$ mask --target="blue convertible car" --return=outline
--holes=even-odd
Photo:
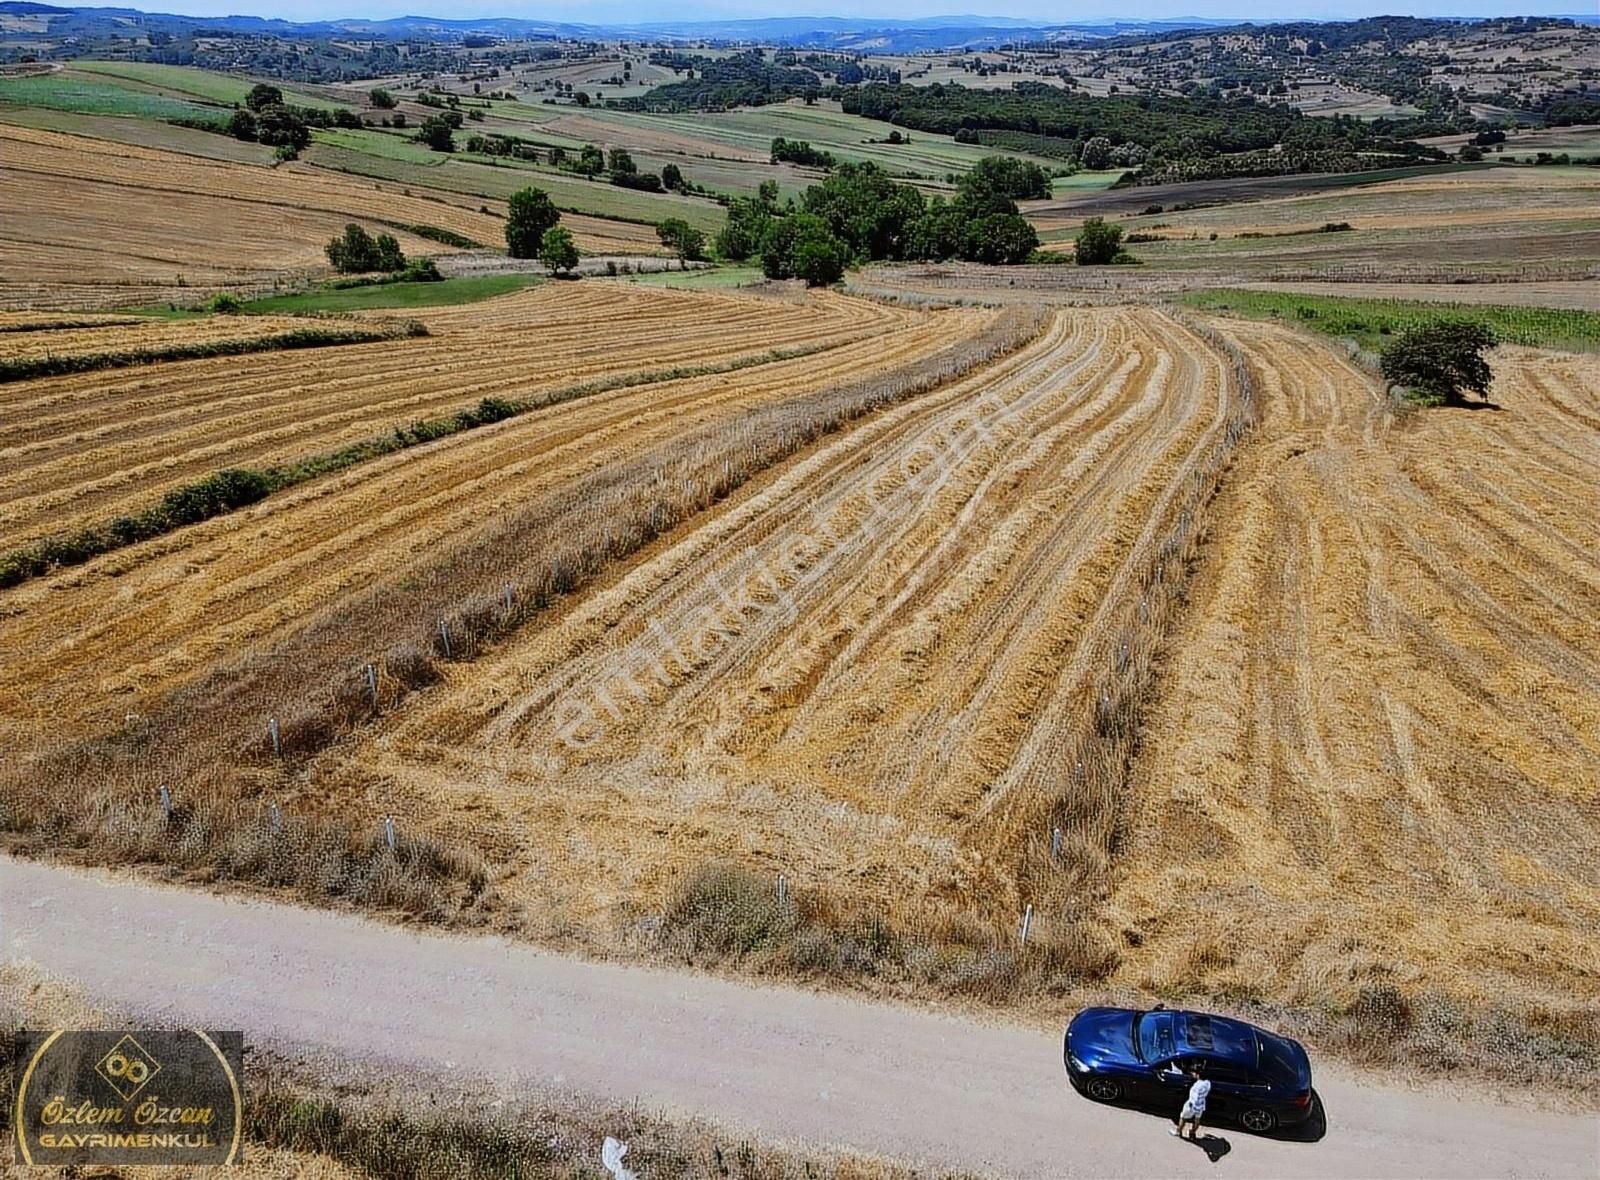
[[[1241,1021],[1199,1013],[1159,1008],[1149,1011],[1094,1006],[1079,1013],[1069,1024],[1065,1039],[1065,1059],[1069,1079],[1079,1092],[1102,1103],[1125,1099],[1140,1104],[1170,1106],[1175,1115],[1188,1091],[1187,1067],[1200,1062],[1212,1084],[1206,1116],[1233,1119],[1252,1133],[1305,1121],[1314,1109],[1310,1065],[1304,1046]]]

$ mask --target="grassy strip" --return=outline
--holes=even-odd
[[[378,342],[401,335],[427,335],[426,327],[413,323],[397,329],[307,327],[255,338],[198,342],[145,349],[57,356],[39,356],[0,361],[0,384],[28,379],[184,360],[210,358],[264,352]]]
[[[1581,310],[1299,294],[1288,292],[1225,289],[1187,293],[1178,297],[1179,303],[1205,311],[1227,312],[1248,318],[1286,320],[1327,335],[1355,339],[1362,348],[1382,352],[1391,337],[1407,329],[1442,318],[1475,322],[1491,328],[1502,341],[1530,346],[1560,348],[1600,346],[1600,314]]]
[[[428,224],[418,224],[388,221],[375,219],[380,224],[385,224],[419,237],[453,247],[465,249],[483,249],[484,244],[454,231]]]
[[[105,524],[54,537],[0,555],[0,588],[14,586],[57,569],[80,564],[105,554],[243,508],[289,487],[406,449],[515,417],[533,410],[595,394],[640,385],[717,374],[809,355],[832,346],[812,346],[772,350],[718,364],[678,367],[629,373],[553,390],[524,401],[484,397],[477,405],[446,416],[420,420],[367,440],[285,464],[264,468],[227,468],[175,488],[147,508],[118,517]]]
[[[447,279],[441,282],[408,282],[376,284],[345,288],[327,287],[290,295],[272,296],[244,303],[241,310],[254,314],[288,314],[312,312],[332,312],[339,313],[382,308],[412,308],[466,304],[521,290],[544,281],[541,275],[512,273]]]

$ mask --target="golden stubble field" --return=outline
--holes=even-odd
[[[1143,987],[1311,1002],[1379,983],[1538,1011],[1572,1012],[1600,1000],[1600,566],[1600,519],[1593,510],[1600,474],[1600,365],[1593,357],[1500,348],[1492,397],[1503,409],[1428,413],[1395,423],[1373,381],[1318,343],[1275,325],[1228,324],[1262,386],[1263,424],[1216,507],[1213,540],[1186,619],[1174,638],[1133,780],[1124,852],[1114,869],[1106,917],[1124,934],[1123,980]]]
[[[705,865],[726,862],[913,931],[958,921],[1001,943],[1032,904],[1036,944],[1073,946],[1075,978],[1160,993],[1338,1006],[1369,982],[1562,1013],[1596,998],[1600,884],[1596,877],[1600,576],[1592,490],[1600,483],[1594,358],[1501,348],[1494,409],[1396,416],[1372,379],[1326,345],[1276,326],[1190,320],[1148,305],[1033,311],[925,308],[826,294],[759,296],[614,287],[594,280],[424,314],[432,335],[372,345],[164,364],[7,384],[0,518],[20,538],[93,523],[221,466],[289,461],[496,396],[533,403],[524,414],[367,461],[212,519],[0,591],[0,740],[21,753],[0,774],[1,804],[40,811],[91,800],[74,845],[221,875],[218,824],[259,823],[268,806],[369,832],[393,815],[404,834],[477,851],[523,933],[616,951]],[[13,320],[19,336],[181,332],[181,328]],[[164,784],[187,806],[211,793],[231,801],[204,821],[150,819]],[[271,756],[267,720],[283,720],[287,757]]]
[[[220,289],[270,292],[275,282],[325,274],[324,246],[354,219],[374,232],[392,232],[408,255],[446,254],[454,248],[406,231],[405,226],[433,226],[490,247],[503,245],[504,202],[350,177],[300,162],[268,167],[0,123],[0,204],[8,213],[0,228],[0,307],[95,307],[194,299],[197,293]],[[595,253],[654,253],[660,248],[651,227],[568,214],[563,217],[581,249]],[[182,232],[174,233],[174,209],[182,209]]]

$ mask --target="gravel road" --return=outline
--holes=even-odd
[[[1217,1127],[1232,1149],[1214,1165],[1197,1147],[1169,1138],[1164,1120],[1131,1111],[1099,1107],[1071,1093],[1063,1075],[1058,1034],[782,988],[759,988],[695,975],[570,959],[497,940],[419,934],[345,915],[235,899],[0,858],[0,942],[7,962],[30,962],[110,1006],[214,1028],[243,1028],[248,1041],[469,1072],[512,1086],[552,1085],[709,1117],[759,1136],[829,1144],[952,1167],[1031,1177],[1216,1176],[1245,1177],[1594,1177],[1600,1174],[1600,1117],[1539,1112],[1374,1086],[1323,1065],[1316,1083],[1327,1112],[1327,1133],[1317,1142],[1278,1141]]]

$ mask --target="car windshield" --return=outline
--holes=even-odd
[[[1165,1011],[1152,1011],[1141,1014],[1135,1023],[1135,1045],[1141,1059],[1146,1062],[1156,1062],[1171,1056],[1175,1053],[1172,1014]]]

